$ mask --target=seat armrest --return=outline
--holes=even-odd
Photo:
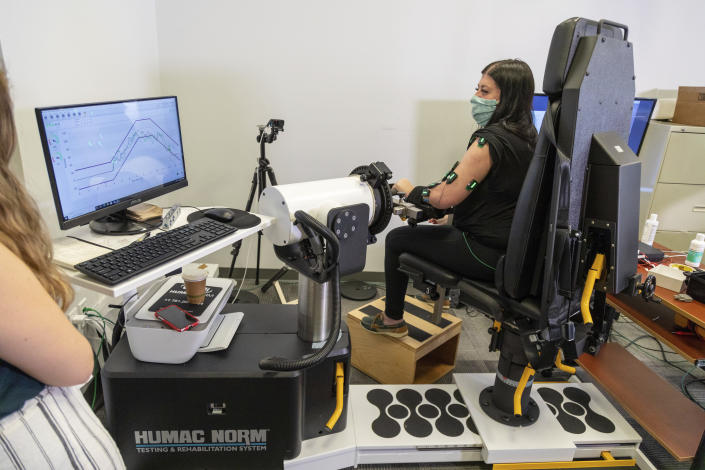
[[[402,253],[399,258],[400,262],[400,270],[410,275],[414,273],[421,273],[424,281],[429,281],[443,287],[455,287],[460,279],[460,276],[455,273],[426,260],[409,253]]]

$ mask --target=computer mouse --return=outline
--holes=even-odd
[[[234,217],[234,212],[227,208],[214,208],[204,211],[203,216],[216,220],[220,222],[228,223],[232,221]]]

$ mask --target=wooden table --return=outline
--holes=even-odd
[[[705,428],[705,411],[685,397],[680,391],[655,373],[618,343],[604,344],[596,357],[584,353],[579,359],[580,365],[618,401],[641,425],[679,461],[692,459],[695,455]],[[608,295],[607,303],[695,365],[705,367],[705,342],[697,337],[674,334],[674,314],[679,314],[705,329],[705,305],[698,302],[686,303],[674,300],[675,292],[657,286],[655,292],[661,303],[646,302],[640,297],[632,297],[626,294]],[[644,280],[648,272],[640,265],[638,269]],[[670,262],[683,263],[683,258],[672,258]]]
[[[626,294],[608,295],[608,303],[638,324],[645,330],[666,344],[689,361],[698,366],[705,366],[705,342],[697,337],[674,334],[674,314],[678,314],[691,321],[696,325],[705,328],[705,304],[695,301],[688,303],[680,301],[674,299],[675,292],[656,285],[655,296],[661,300],[661,304],[651,303],[646,303],[639,297],[632,297]],[[670,259],[670,263],[684,263],[686,256],[678,256]],[[642,266],[638,265],[638,272],[644,280],[649,272]],[[662,250],[666,247],[656,246]]]

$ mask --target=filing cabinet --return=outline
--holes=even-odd
[[[639,157],[642,163],[642,170],[640,200],[640,228],[650,213],[658,213],[659,225],[655,241],[663,244],[674,250],[687,250],[690,242],[698,231],[705,233],[705,127],[689,126],[651,120]]]

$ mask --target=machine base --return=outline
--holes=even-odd
[[[539,423],[532,427],[514,428],[497,423],[480,410],[478,397],[480,390],[493,382],[494,374],[455,374],[456,384],[414,385],[350,385],[350,425],[341,433],[303,441],[300,456],[284,463],[287,470],[324,470],[339,469],[365,464],[453,462],[517,463],[536,462],[532,469],[551,462],[573,463],[577,459],[599,460],[604,450],[616,459],[634,459],[640,470],[656,470],[638,449],[641,438],[592,384],[574,383],[535,383],[532,394],[542,411]],[[530,441],[530,437],[538,433],[545,438]],[[513,439],[521,442],[515,445]]]
[[[296,358],[313,353],[312,344],[301,341],[297,335],[297,307],[285,305],[252,305],[239,304],[226,306],[224,313],[237,308],[245,313],[235,337],[227,350],[197,354],[185,364],[160,364],[139,362],[132,355],[125,338],[120,341],[105,364],[102,373],[107,425],[116,441],[128,468],[212,468],[282,468],[284,460],[294,458],[299,454],[302,440],[319,436],[335,408],[335,369],[338,362],[344,363],[346,382],[349,375],[350,342],[345,325],[334,349],[322,363],[306,370],[291,372],[261,371],[258,365],[259,360],[268,356]],[[346,383],[343,413],[333,428],[334,434],[346,428],[347,420],[347,387]]]
[[[341,296],[347,299],[360,301],[373,299],[377,294],[377,290],[375,286],[360,280],[343,280],[341,283]]]
[[[481,461],[492,463],[571,461],[575,459],[598,459],[604,450],[616,458],[635,458],[640,469],[654,469],[637,449],[641,438],[592,384],[570,383],[535,383],[530,395],[542,412],[533,426],[515,428],[498,423],[483,413],[479,401],[480,392],[494,382],[494,374],[454,374],[456,384],[406,385],[346,385],[345,406],[332,434],[321,433],[335,406],[334,392],[335,363],[344,362],[346,382],[349,375],[350,343],[346,328],[333,351],[322,364],[306,371],[281,373],[260,371],[256,363],[265,356],[301,357],[312,352],[310,346],[296,337],[296,305],[232,305],[246,314],[230,347],[224,351],[197,354],[191,361],[180,365],[143,363],[133,359],[125,339],[116,346],[102,372],[108,425],[129,468],[274,468],[327,470],[366,464]]]
[[[487,463],[505,463],[571,461],[576,458],[599,458],[601,451],[610,451],[616,457],[632,456],[624,451],[637,449],[642,439],[592,383],[534,383],[530,396],[537,403],[540,413],[535,423],[526,427],[512,427],[501,424],[485,414],[478,398],[483,390],[494,383],[495,374],[455,374],[454,379],[477,425],[479,433],[483,440],[483,460]]]
[[[493,387],[487,387],[480,393],[479,401],[482,408],[487,415],[496,421],[503,425],[512,426],[529,426],[533,424],[538,420],[539,410],[537,403],[533,399],[529,398],[528,402],[528,410],[524,410],[523,416],[517,416],[505,412],[492,405],[492,395]]]

